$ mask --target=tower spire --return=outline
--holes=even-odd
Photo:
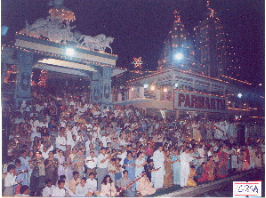
[[[211,0],[207,0],[206,2],[206,6],[209,11],[209,17],[211,18],[215,17],[216,12],[215,11],[211,6]]]
[[[175,22],[176,23],[181,23],[180,11],[177,9],[175,9],[173,13],[174,14]]]

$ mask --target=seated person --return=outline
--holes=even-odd
[[[142,173],[142,177],[140,178],[138,187],[137,191],[139,192],[141,196],[145,196],[154,194],[156,191],[156,190],[153,186],[153,184],[152,184],[147,176],[146,172],[144,170]]]
[[[196,177],[196,170],[194,166],[191,166],[190,169],[190,173],[189,178],[187,184],[187,186],[193,186],[191,187],[197,186],[197,184],[195,180],[194,179],[195,175]]]
[[[118,194],[117,190],[116,189],[115,185],[110,176],[111,175],[106,175],[103,180],[101,186],[101,190],[99,194],[97,195],[105,197],[110,197],[117,196]]]
[[[118,186],[120,189],[120,194],[121,192],[120,196],[134,197],[135,195],[135,191],[133,187],[133,184],[136,182],[132,180],[128,177],[128,171],[126,170],[123,171],[123,176],[118,182]]]
[[[95,178],[95,174],[96,173],[92,172],[89,174],[89,178],[87,180],[88,192],[89,190],[88,195],[89,196],[94,196],[97,192],[97,180]]]
[[[53,191],[55,187],[56,186],[52,185],[52,180],[48,179],[46,182],[46,185],[42,191],[42,196],[45,197],[50,197],[51,196]]]
[[[20,189],[20,194],[14,195],[17,197],[30,197],[30,190],[29,186],[25,185],[23,185]]]
[[[83,197],[88,196],[89,190],[86,182],[86,178],[84,176],[81,180],[81,182],[77,185],[76,189],[76,193],[75,195],[79,197]]]

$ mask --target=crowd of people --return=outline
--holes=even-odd
[[[8,159],[4,166],[4,183],[3,195],[8,196],[50,196],[54,197],[61,196],[139,196],[153,195],[158,189],[167,188],[177,184],[182,187],[195,186],[229,176],[235,173],[264,167],[264,139],[252,138],[243,145],[238,144],[236,135],[237,127],[236,123],[225,121],[211,121],[191,119],[183,120],[175,120],[163,119],[156,116],[147,115],[144,110],[131,106],[108,106],[91,104],[86,96],[70,94],[54,95],[47,92],[34,91],[32,101],[23,101],[17,110],[9,110],[8,114],[10,121],[8,148]]]

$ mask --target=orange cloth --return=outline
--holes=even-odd
[[[194,176],[196,176],[196,170],[195,169],[191,169],[190,171],[190,175],[187,183],[187,186],[193,186],[191,187],[197,186],[197,184],[195,180],[194,181]]]

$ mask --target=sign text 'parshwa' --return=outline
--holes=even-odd
[[[178,91],[176,93],[175,103],[175,107],[176,109],[185,110],[195,110],[204,111],[219,112],[226,111],[226,108],[225,99],[221,97],[207,95],[191,93],[187,93]]]

